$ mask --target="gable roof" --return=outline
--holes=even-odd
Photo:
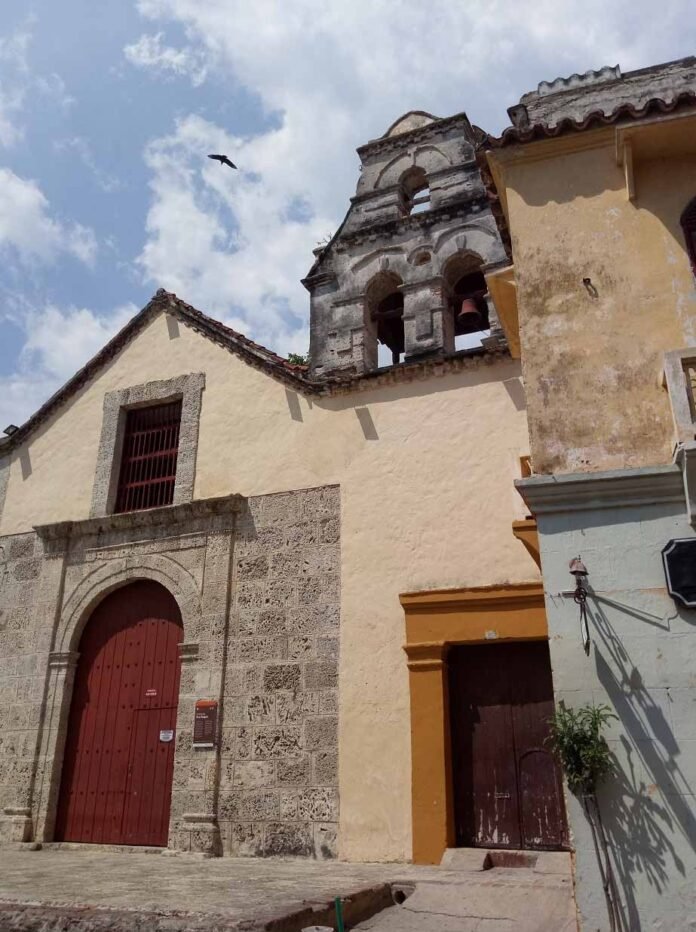
[[[164,312],[216,343],[252,366],[305,395],[323,395],[364,390],[375,384],[383,385],[423,378],[434,372],[457,371],[484,357],[489,361],[497,357],[510,357],[506,346],[486,348],[475,347],[436,357],[427,356],[406,360],[398,365],[381,368],[365,373],[341,372],[316,379],[309,376],[307,366],[294,364],[263,346],[186,303],[174,294],[160,288],[147,305],[126,324],[110,341],[52,396],[17,430],[8,437],[0,439],[0,457],[21,444],[29,435],[88,382],[160,313]]]
[[[296,388],[311,392],[314,386],[306,376],[307,366],[296,365],[184,302],[174,294],[159,289],[145,307],[132,318],[111,340],[37,410],[19,429],[0,442],[0,455],[13,448],[88,382],[161,312],[167,313],[241,358],[247,363]]]

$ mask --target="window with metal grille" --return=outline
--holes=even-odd
[[[122,457],[115,509],[117,513],[144,509],[172,504],[174,495],[181,415],[181,400],[151,407],[134,409],[127,411]]]

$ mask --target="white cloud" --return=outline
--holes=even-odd
[[[49,202],[35,181],[22,178],[7,168],[0,168],[0,251],[11,258],[15,256],[24,264],[38,261],[48,263],[54,261],[60,253],[70,254],[89,266],[93,263],[97,252],[96,239],[92,230],[77,223],[65,223],[51,216]]]
[[[411,0],[293,0],[292,4],[273,0],[138,0],[140,13],[154,22],[182,26],[191,44],[166,56],[160,33],[135,43],[130,54],[155,67],[176,67],[164,61],[204,61],[231,85],[242,86],[261,100],[261,113],[277,116],[272,127],[248,139],[233,135],[235,127],[220,128],[194,115],[180,118],[171,134],[152,143],[145,156],[152,173],[153,198],[147,221],[147,240],[139,261],[147,278],[216,313],[234,313],[246,332],[280,350],[305,349],[308,297],[298,282],[310,267],[314,243],[340,222],[357,181],[356,146],[384,132],[397,116],[410,109],[424,109],[443,116],[466,109],[471,120],[494,132],[507,123],[505,109],[541,80],[619,61],[625,70],[686,54],[696,35],[687,0],[674,0],[656,17],[648,0],[585,0],[581,14],[573,0],[471,0],[465,3],[436,0],[426,4]],[[206,152],[224,151],[241,167],[239,174],[204,161]]]
[[[143,34],[135,43],[125,46],[124,51],[125,57],[132,65],[142,68],[148,68],[169,76],[184,76],[189,77],[195,86],[202,84],[206,77],[207,71],[203,57],[191,49],[178,49],[162,44],[162,32],[152,35]]]
[[[87,309],[73,307],[62,309],[50,304],[39,310],[29,311],[21,322],[27,336],[15,373],[0,378],[0,428],[10,423],[21,424],[52,394],[94,355],[139,310],[132,303],[116,307],[108,316],[102,317]]]
[[[27,49],[31,36],[28,27],[23,27],[11,35],[0,38],[0,146],[10,147],[22,138],[23,130],[16,122],[23,105],[28,78]]]

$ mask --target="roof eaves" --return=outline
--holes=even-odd
[[[519,127],[512,126],[505,129],[500,137],[489,137],[482,144],[483,148],[494,149],[513,145],[526,144],[532,142],[614,125],[623,120],[639,120],[656,113],[667,114],[696,106],[696,93],[689,91],[678,93],[670,102],[660,98],[651,98],[641,108],[629,103],[622,104],[609,114],[596,110],[589,113],[581,120],[565,117],[552,127],[543,122]]]
[[[316,392],[316,383],[306,377],[307,367],[294,365],[276,354],[185,303],[175,295],[160,289],[146,305],[94,356],[59,389],[9,437],[4,438],[0,446],[0,452],[7,453],[23,442],[30,433],[46,420],[66,401],[95,375],[98,370],[111,359],[161,310],[178,317],[186,325],[200,331],[250,364],[269,373],[295,388],[310,393]]]

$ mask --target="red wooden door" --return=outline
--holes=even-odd
[[[450,657],[450,697],[456,830],[458,844],[489,847],[529,848],[561,848],[568,843],[560,772],[545,742],[554,705],[548,646],[544,641],[453,648]]]
[[[127,585],[106,597],[93,612],[80,642],[80,654],[70,714],[56,826],[56,839],[107,844],[167,845],[175,740],[167,740],[175,727],[180,671],[178,648],[183,634],[179,609],[170,593],[157,583],[144,580]]]

